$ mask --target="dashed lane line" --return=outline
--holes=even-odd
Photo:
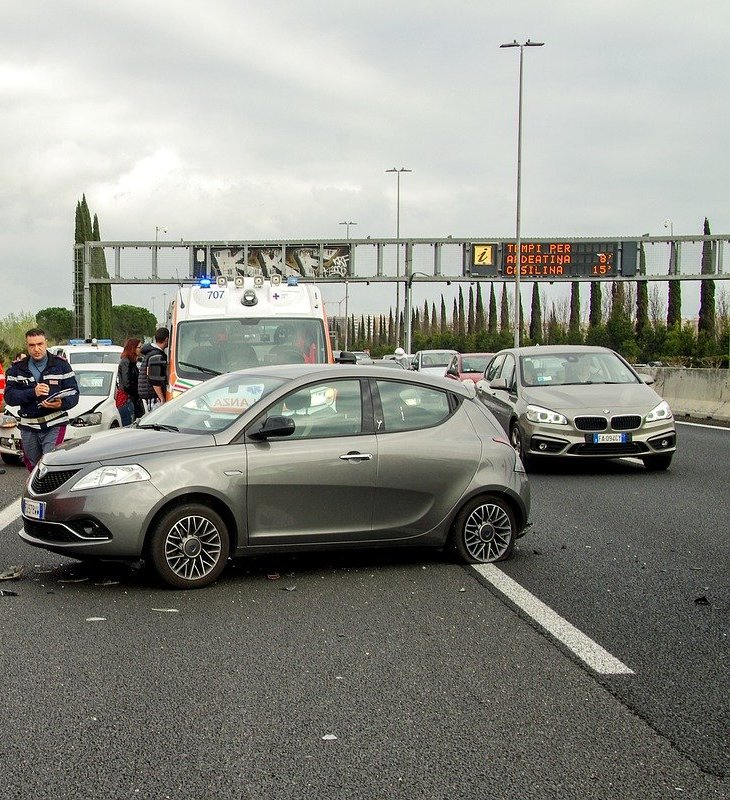
[[[491,564],[471,565],[481,576],[529,616],[542,628],[567,648],[596,673],[610,675],[634,675],[632,670],[562,617],[498,568]]]

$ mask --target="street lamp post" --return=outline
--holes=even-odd
[[[670,237],[674,238],[673,237],[673,221],[669,219],[668,219],[664,221],[664,227],[669,229],[670,233]]]
[[[166,321],[166,314],[167,310],[166,301],[167,293],[163,291],[162,296],[163,301],[162,304],[162,323],[164,324]]]
[[[415,271],[408,276],[405,287],[405,300],[404,325],[405,331],[404,335],[405,341],[405,351],[407,355],[411,353],[412,328],[411,326],[412,306],[412,287],[413,281],[416,275],[421,275],[425,277],[429,277],[426,273]]]
[[[155,306],[156,296],[151,296],[152,309],[152,313],[155,318],[155,322],[156,324],[157,320],[155,312]]]
[[[520,279],[521,257],[521,161],[522,139],[522,108],[523,86],[523,51],[525,47],[539,47],[544,46],[544,42],[533,42],[529,39],[521,44],[515,40],[511,43],[500,44],[500,48],[511,48],[518,47],[520,51],[519,66],[518,124],[517,167],[516,229],[515,281],[515,293],[514,324],[515,328],[514,339],[515,348],[520,346]]]
[[[402,167],[400,168],[391,168],[384,171],[387,173],[395,173],[397,178],[396,226],[397,250],[396,273],[397,284],[396,285],[396,306],[395,335],[396,345],[399,345],[400,331],[400,281],[398,280],[400,275],[400,179],[401,173],[409,173],[413,170]]]
[[[344,350],[347,351],[348,347],[349,321],[348,318],[348,310],[349,288],[348,275],[346,272],[345,281],[345,325],[344,346]],[[343,221],[338,224],[346,226],[346,237],[349,242],[349,230],[351,225],[355,225],[358,223],[351,221]],[[349,272],[349,262],[348,264],[348,274]]]
[[[155,231],[155,240],[157,243],[160,232],[161,233],[165,234],[168,232],[166,227],[162,226],[156,226]]]

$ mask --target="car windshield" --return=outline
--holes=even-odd
[[[120,361],[121,351],[97,351],[77,352],[69,351],[68,356],[70,364],[95,363],[115,363]]]
[[[327,363],[325,330],[321,319],[278,318],[235,318],[181,322],[178,328],[175,350],[176,364],[178,375],[199,380],[218,374],[252,367],[293,363]]]
[[[439,351],[437,352],[424,353],[422,356],[422,367],[446,367],[449,363],[454,353],[450,351]]]
[[[258,375],[251,372],[237,372],[219,376],[197,386],[171,401],[155,408],[138,422],[137,426],[176,430],[186,433],[216,433],[224,430],[234,423],[245,412],[285,382],[284,378]]]
[[[75,372],[80,396],[93,396],[104,397],[109,396],[113,377],[113,373],[108,371],[89,371],[85,370]]]
[[[568,352],[524,356],[520,357],[523,386],[555,386],[601,384],[625,384],[641,382],[624,361],[612,352]]]
[[[481,356],[473,355],[464,355],[462,358],[462,372],[483,372],[492,356],[490,354]]]

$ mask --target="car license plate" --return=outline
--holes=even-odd
[[[22,515],[32,519],[44,520],[45,516],[46,503],[41,501],[36,501],[24,498],[22,502]]]
[[[609,433],[607,434],[593,434],[593,443],[596,444],[619,443],[627,443],[629,440],[629,434],[625,433]]]

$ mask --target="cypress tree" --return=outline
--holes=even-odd
[[[481,283],[478,283],[476,293],[475,322],[474,330],[476,334],[480,333],[485,330],[485,316],[481,288]]]
[[[496,335],[498,331],[498,324],[496,298],[494,288],[494,283],[490,283],[489,313],[488,314],[488,333],[491,335]]]
[[[473,287],[470,283],[468,295],[468,313],[466,329],[467,335],[473,335],[475,328],[475,307]]]
[[[458,337],[463,339],[465,335],[465,308],[462,287],[460,284],[458,294],[458,317],[457,330],[456,332]]]
[[[700,290],[700,303],[698,323],[698,339],[702,334],[706,340],[714,340],[716,335],[715,288],[715,282],[711,280],[702,280]],[[702,253],[701,274],[705,275],[712,274],[713,269],[712,260],[712,243],[704,240]],[[704,218],[704,236],[710,236],[710,226],[708,218]]]
[[[570,313],[568,334],[569,342],[573,344],[578,344],[582,342],[582,337],[580,325],[580,285],[579,281],[573,281],[571,284],[570,309]]]
[[[453,303],[452,317],[452,321],[451,326],[453,335],[456,335],[458,328],[458,323],[459,319],[458,312],[458,305],[457,300],[455,297]]]
[[[500,332],[503,333],[509,332],[511,328],[510,322],[509,305],[506,284],[503,283],[502,288],[500,315]]]
[[[669,281],[668,294],[667,319],[667,328],[669,329],[676,325],[681,327],[681,282],[677,280],[673,281]],[[676,274],[676,263],[677,253],[674,241],[670,242],[670,260],[669,271],[670,275]]]
[[[589,318],[589,327],[595,328],[601,324],[602,318],[602,297],[601,286],[600,282],[596,281],[591,283]]]
[[[440,333],[446,333],[448,328],[447,322],[446,311],[446,307],[445,300],[443,294],[441,294],[441,304],[440,327]]]
[[[439,333],[439,326],[436,307],[435,302],[432,302],[431,309],[431,334],[435,335]]]
[[[421,329],[421,331],[425,337],[430,335],[430,321],[429,316],[428,301],[424,301],[423,314],[423,319]]]
[[[533,285],[531,304],[531,316],[529,330],[529,337],[534,344],[541,344],[543,339],[542,332],[542,313],[538,283],[536,280]]]
[[[76,338],[84,336],[83,301],[84,278],[83,271],[83,249],[75,249],[74,266],[74,287],[73,291],[74,303],[74,334]],[[84,240],[83,221],[80,201],[78,200],[75,211],[75,236],[74,240],[77,245],[83,244]]]
[[[96,333],[94,335],[98,338],[112,338],[112,293],[110,284],[96,284],[94,294],[98,305]],[[92,252],[91,266],[92,276],[98,278],[108,278],[109,276],[106,265],[105,252],[99,248],[95,248]],[[92,230],[92,240],[97,242],[101,241],[99,221],[98,216],[94,214]],[[162,313],[166,313],[165,308]]]

